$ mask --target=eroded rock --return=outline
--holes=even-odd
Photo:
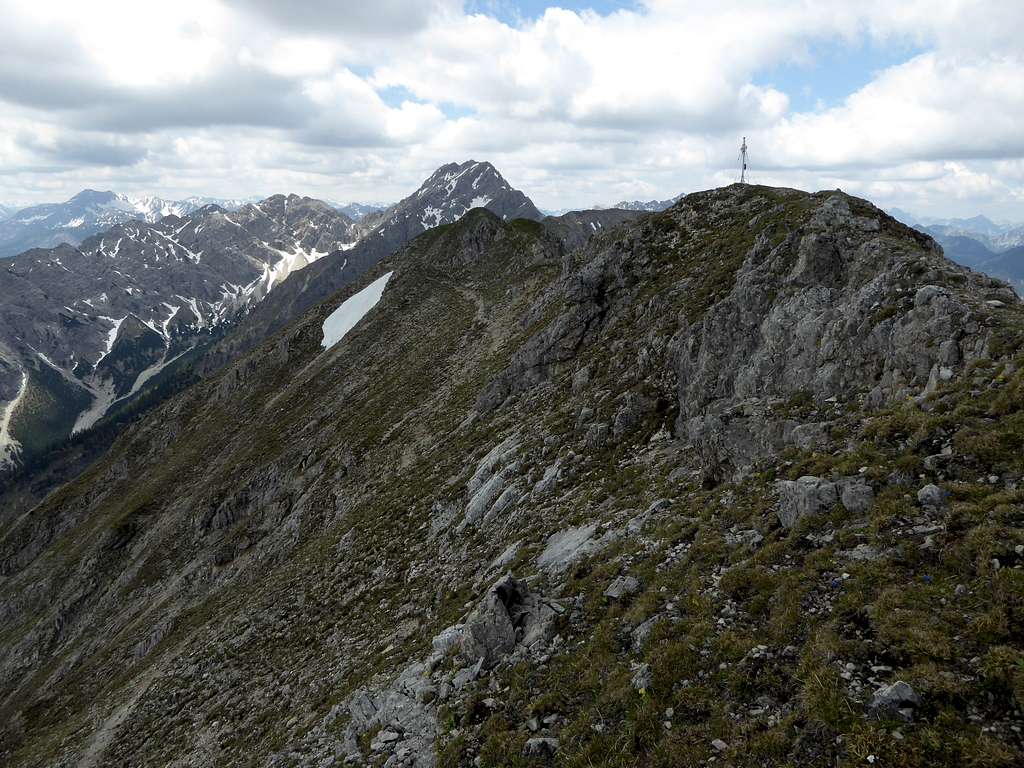
[[[473,662],[480,661],[485,669],[493,668],[518,645],[529,647],[539,642],[544,643],[553,637],[555,621],[562,610],[560,606],[530,591],[525,582],[517,580],[510,574],[506,574],[491,587],[466,620],[460,643],[460,649],[465,660]]]

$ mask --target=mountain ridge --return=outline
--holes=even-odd
[[[182,216],[191,213],[205,205],[214,202],[226,208],[236,209],[244,203],[239,201],[194,197],[178,201],[170,201],[154,196],[134,197],[115,192],[84,189],[63,203],[42,204],[11,211],[0,222],[0,258],[10,257],[34,248],[54,247],[65,242],[74,246],[116,224],[136,219],[152,224],[168,214]]]
[[[0,631],[0,756],[11,765],[318,765],[337,763],[427,766],[519,765],[533,761],[661,765],[728,760],[736,765],[882,763],[1014,765],[1023,752],[1011,725],[1019,708],[1019,489],[1024,309],[1005,285],[947,262],[933,240],[849,195],[737,186],[688,195],[666,211],[621,221],[572,248],[543,222],[509,221],[483,209],[430,229],[206,380],[172,398],[124,433],[112,453],[0,535],[0,614],[14,631]],[[323,322],[346,298],[391,271],[381,301],[336,345],[322,349]]]
[[[294,195],[276,195],[231,211],[209,201],[183,217],[170,212],[152,223],[127,221],[85,240],[78,249],[27,252],[11,260],[0,284],[17,279],[40,281],[29,275],[38,259],[61,274],[58,282],[43,280],[47,300],[38,291],[34,305],[25,304],[12,284],[7,287],[8,342],[0,351],[7,363],[0,371],[0,393],[9,427],[0,438],[0,467],[28,457],[19,452],[28,434],[33,454],[47,449],[47,443],[88,428],[116,407],[124,409],[151,377],[208,375],[362,273],[429,226],[457,220],[478,202],[505,217],[522,213],[540,218],[524,193],[512,189],[491,164],[471,162],[443,166],[402,203],[355,223],[329,203]],[[151,351],[131,357],[136,363],[118,375],[121,385],[110,384],[111,372],[92,372],[102,345],[129,354],[118,339],[119,326],[130,314],[150,329],[132,337]],[[57,335],[27,349],[23,331],[29,321],[39,326],[75,323],[77,340],[57,351]],[[26,359],[36,373],[28,400],[16,400]],[[100,297],[77,295],[98,268],[97,280],[110,282]],[[108,199],[111,194],[86,190],[76,197],[83,206]],[[66,477],[66,471],[54,467],[43,474]],[[49,360],[41,370],[35,357],[41,353]],[[105,369],[114,365],[117,355],[103,361]],[[594,232],[603,220],[595,218],[589,225]],[[49,303],[52,316],[41,317]],[[116,295],[115,305],[107,306],[110,295]],[[42,378],[51,382],[40,391]]]

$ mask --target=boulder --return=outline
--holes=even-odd
[[[839,490],[840,500],[844,508],[852,514],[862,514],[868,511],[874,502],[874,492],[871,486],[865,479],[858,476],[840,479],[837,484]]]
[[[785,528],[791,528],[801,519],[816,515],[834,506],[838,499],[837,485],[815,476],[804,476],[795,481],[778,481],[777,487],[780,497],[777,515],[780,522]]]
[[[445,657],[450,651],[460,646],[463,634],[463,625],[457,624],[443,630],[432,639],[432,646],[435,652]]]
[[[545,469],[543,476],[534,486],[531,493],[535,497],[540,497],[548,494],[554,491],[559,478],[561,467],[560,462],[557,461]]]
[[[522,754],[527,757],[553,757],[559,748],[559,739],[551,737],[535,737],[527,740],[524,746]]]
[[[933,484],[927,484],[918,491],[917,496],[918,501],[922,506],[936,509],[940,509],[945,506],[947,494],[943,489]]]
[[[491,669],[515,649],[517,645],[529,647],[538,642],[547,642],[553,636],[555,620],[562,611],[560,606],[531,592],[525,582],[516,580],[511,574],[506,574],[492,586],[466,620],[460,642],[461,655],[469,662],[479,661],[484,668]]]
[[[913,709],[921,705],[922,700],[915,690],[907,683],[903,681],[897,681],[887,686],[883,686],[876,691],[869,707],[870,711],[877,716],[886,716],[895,717],[908,721],[912,719]]]
[[[604,593],[604,596],[614,599],[618,599],[635,594],[640,590],[640,582],[635,578],[631,576],[620,576],[613,580]]]

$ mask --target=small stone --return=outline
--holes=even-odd
[[[644,663],[634,666],[634,674],[632,678],[632,685],[638,691],[644,691],[650,687],[652,682],[652,676],[649,664]]]
[[[947,494],[944,490],[933,484],[928,484],[921,488],[917,494],[917,499],[922,506],[938,509],[945,505]]]
[[[559,739],[550,737],[535,737],[529,739],[524,746],[522,755],[528,757],[551,757],[557,752],[559,745]]]
[[[667,509],[670,505],[670,500],[662,498],[651,503],[647,510],[647,514],[653,514]]]
[[[716,751],[721,752],[727,750],[729,745],[721,739],[715,738],[711,743],[712,746]]]
[[[903,681],[897,681],[876,691],[869,709],[876,714],[885,714],[894,715],[905,720],[912,719],[912,709],[921,705],[921,698],[909,684]]]
[[[612,599],[617,599],[637,593],[640,589],[640,582],[635,578],[631,576],[617,577],[604,592],[604,596],[608,597]]]

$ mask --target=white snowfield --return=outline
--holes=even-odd
[[[388,272],[361,290],[344,301],[338,308],[327,317],[323,324],[323,335],[322,348],[329,348],[339,342],[380,300],[387,284],[393,273]]]

